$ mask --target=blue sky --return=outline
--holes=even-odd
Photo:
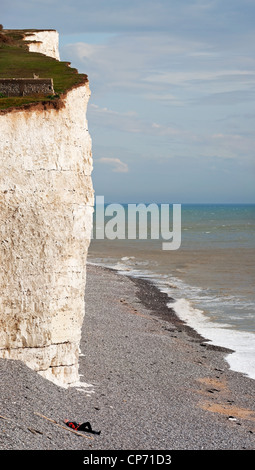
[[[60,35],[60,59],[69,61],[80,71],[88,74],[92,93],[87,114],[92,141],[94,162],[93,181],[96,194],[105,196],[106,202],[131,202],[208,203],[255,202],[255,80],[255,27],[255,0],[132,0],[128,2],[117,0],[84,0],[8,0],[3,0],[0,22],[7,28],[21,28],[57,29]]]

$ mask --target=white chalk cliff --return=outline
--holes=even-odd
[[[29,51],[34,52],[41,53],[54,58],[57,60],[60,60],[59,51],[59,35],[57,31],[53,30],[47,30],[43,31],[35,31],[30,34],[26,34],[25,41],[31,41],[29,45]]]
[[[67,386],[79,381],[79,346],[85,310],[86,261],[91,231],[93,207],[93,192],[91,176],[92,166],[91,141],[86,118],[86,109],[90,94],[89,85],[87,81],[68,91],[64,98],[64,106],[58,109],[37,106],[13,109],[0,115],[0,285],[0,357],[21,360],[45,377],[62,386]],[[43,31],[35,35],[40,44],[32,43],[30,48],[59,59],[56,43],[57,33]]]

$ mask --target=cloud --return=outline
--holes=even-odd
[[[103,157],[99,159],[100,164],[101,163],[104,163],[108,165],[113,165],[113,167],[112,171],[118,173],[126,173],[129,171],[128,166],[127,164],[123,162],[118,158],[113,158]]]
[[[164,105],[164,104],[176,106],[184,106],[186,103],[184,98],[178,97],[177,96],[170,93],[158,92],[147,92],[149,93],[144,93],[143,97],[147,100],[150,101],[154,101],[160,103]]]
[[[198,104],[206,106],[225,106],[223,105],[231,106],[236,105],[239,103],[254,102],[255,98],[255,92],[253,89],[249,90],[243,90],[235,89],[237,90],[210,94],[203,96],[198,100]]]
[[[23,27],[32,27],[39,28],[46,27],[47,24],[55,22],[56,28],[61,29],[63,33],[71,32],[120,31],[145,31],[152,30],[157,31],[168,30],[170,26],[174,27],[180,12],[185,23],[192,13],[197,16],[198,10],[193,13],[193,9],[189,7],[190,0],[171,0],[171,2],[164,0],[157,0],[157,2],[150,0],[130,0],[127,2],[122,2],[114,0],[93,0],[93,2],[86,0],[22,0],[9,0],[8,5],[9,9],[3,5],[4,11],[4,18],[2,21],[11,19],[15,22],[13,26],[7,25],[15,28],[18,20],[23,21]],[[15,21],[11,12],[16,11]]]
[[[114,110],[106,108],[108,107],[103,107],[103,108],[98,105],[94,103],[93,103],[89,106],[98,113],[102,114],[103,115],[110,115],[120,117],[126,116],[131,117],[133,117],[137,115],[138,114],[134,111],[121,112]]]
[[[253,134],[247,136],[236,134],[229,134],[220,133],[212,135],[212,139],[228,156],[233,157],[245,158],[249,157],[253,163],[254,161],[254,157],[255,139]]]
[[[235,92],[238,102],[245,99],[246,95],[253,87],[255,75],[255,63],[249,50],[244,51],[241,47],[238,51],[233,47],[233,52],[213,40],[209,40],[206,36],[199,40],[189,40],[177,34],[175,35],[162,32],[157,34],[138,33],[114,35],[105,40],[103,44],[90,44],[83,42],[68,44],[62,48],[61,55],[65,59],[72,58],[72,65],[82,72],[87,73],[93,88],[92,93],[102,96],[111,93],[134,94],[139,95],[139,100],[153,101],[166,105],[179,107],[205,99],[205,103],[212,97],[211,104],[223,98],[226,105],[235,99]],[[225,96],[219,95],[226,92]]]
[[[191,83],[195,81],[215,81],[224,80],[229,82],[232,79],[238,80],[243,79],[247,80],[247,78],[254,79],[255,71],[235,70],[221,70],[200,70],[192,71],[188,70],[184,71],[177,71],[179,72],[171,71],[158,73],[149,77],[146,77],[145,81],[152,82],[164,83],[177,85]]]
[[[191,131],[188,126],[182,128],[172,125],[172,126],[154,121],[151,122],[140,119],[135,112],[131,111],[123,112],[119,112],[98,106],[93,104],[92,108],[96,114],[93,115],[97,126],[111,128],[117,133],[121,131],[131,135],[139,135],[143,136],[143,141],[147,140],[147,143],[156,138],[159,146],[165,145],[168,150],[165,155],[161,154],[161,158],[170,158],[169,154],[171,153],[172,157],[180,155],[185,150],[185,154],[196,155],[203,159],[214,157],[218,159],[231,159],[231,160],[244,158],[252,161],[254,157],[255,140],[252,132],[246,135],[238,133],[231,133],[218,132],[213,134],[207,131],[201,132]],[[119,162],[119,159],[111,158],[99,159],[103,163],[115,164]],[[119,172],[124,172],[129,171],[122,166],[117,166]],[[150,158],[148,154],[146,158]],[[113,171],[117,171],[116,167]]]
[[[161,159],[180,158],[184,155],[196,156],[202,159],[208,158],[237,160],[242,159],[252,162],[254,158],[255,139],[253,133],[246,131],[241,134],[241,129],[235,133],[220,132],[210,133],[211,128],[207,128],[202,132],[200,129],[196,130],[190,130],[189,122],[186,126],[179,127],[175,125],[167,125],[161,122],[140,119],[134,111],[120,112],[106,108],[102,108],[98,105],[91,105],[93,113],[88,120],[92,119],[96,128],[107,129],[107,134],[110,128],[114,136],[111,141],[112,147],[111,151],[115,151],[115,138],[121,130],[122,135],[121,142],[126,146],[126,150],[131,143],[130,152],[132,147],[134,149],[133,136],[139,137],[139,141],[149,148],[158,145]],[[123,172],[129,171],[124,165],[116,165],[121,160],[109,157],[109,158],[100,159],[100,162],[115,165],[114,171]],[[150,152],[148,152],[145,159],[154,158]],[[127,135],[126,145],[124,144],[125,134]],[[139,146],[135,150],[139,152]],[[121,152],[117,148],[116,153]],[[125,149],[121,149],[122,154]]]
[[[89,108],[91,110],[90,115],[93,119],[96,125],[100,125],[102,127],[111,128],[117,131],[133,134],[141,134],[145,136],[171,136],[184,138],[186,136],[187,132],[174,126],[171,126],[160,123],[154,121],[144,120],[140,118],[135,111],[120,112],[109,109],[106,107],[102,108],[98,105],[92,103]]]
[[[147,31],[154,32],[171,31],[175,33],[179,31],[183,34],[197,36],[202,33],[213,36],[218,35],[220,42],[225,34],[231,32],[233,39],[240,31],[245,32],[248,26],[253,29],[254,7],[254,2],[249,0],[234,0],[228,1],[210,0],[156,0],[131,0],[127,2],[112,0],[96,0],[92,2],[88,0],[22,0],[11,0],[2,3],[1,20],[3,24],[10,28],[56,28],[63,34],[73,33],[102,32],[126,32]]]
[[[80,71],[88,74],[95,88],[101,90],[103,86],[105,91],[110,89],[115,91],[122,90],[130,91],[144,94],[149,91],[155,93],[155,82],[165,90],[165,82],[170,86],[172,82],[169,79],[169,71],[173,72],[171,76],[174,80],[173,84],[179,86],[179,76],[177,70],[175,72],[173,63],[183,58],[184,63],[188,61],[194,62],[187,55],[207,47],[204,44],[184,39],[180,37],[164,33],[154,34],[140,33],[130,34],[125,34],[112,36],[103,44],[88,44],[84,42],[67,44],[62,48],[61,57],[65,58],[72,57],[72,62]]]

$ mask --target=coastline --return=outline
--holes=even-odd
[[[207,310],[207,305],[195,305],[199,295],[195,293],[195,302],[193,302],[192,295],[194,296],[194,289],[200,290],[199,297],[205,299],[200,293],[207,291],[207,287],[195,287],[184,283],[185,288],[178,286],[178,293],[175,298],[176,290],[175,282],[182,283],[182,279],[173,279],[174,289],[169,288],[169,281],[164,279],[165,275],[146,269],[136,269],[136,267],[129,264],[119,263],[115,264],[111,262],[104,263],[100,260],[99,262],[89,261],[89,264],[101,267],[105,267],[128,277],[134,280],[139,279],[138,285],[143,285],[144,290],[149,283],[152,289],[157,292],[157,297],[159,290],[163,300],[160,304],[160,313],[156,303],[154,302],[153,307],[162,318],[166,318],[164,311],[167,313],[167,317],[182,324],[192,334],[204,339],[208,347],[217,348],[227,353],[225,357],[230,368],[234,371],[239,372],[255,380],[254,354],[255,348],[255,337],[253,333],[243,328],[239,329],[236,325],[232,325],[227,314],[224,322],[216,319],[213,309],[209,312]],[[143,303],[150,308],[146,295],[142,295],[142,290],[140,289],[142,297]],[[219,297],[217,309],[223,309],[221,313],[224,318],[224,306],[221,306]],[[121,258],[122,261],[132,259],[133,258]],[[226,301],[223,295],[222,299],[223,305]],[[233,306],[238,310],[238,303]],[[189,288],[193,291],[190,296]],[[236,302],[241,302],[238,298]]]
[[[0,400],[1,414],[0,450],[28,449],[58,450],[124,450],[128,449],[145,450],[228,450],[253,450],[255,446],[255,401],[254,380],[230,369],[225,357],[230,350],[210,344],[194,330],[181,321],[169,306],[169,297],[146,280],[124,276],[113,270],[87,264],[86,309],[81,342],[80,371],[82,384],[67,389],[63,389],[46,380],[18,361],[0,360],[2,391]],[[63,425],[64,418],[80,422],[89,421],[93,429],[102,431],[100,435],[90,435],[78,436],[57,425]]]

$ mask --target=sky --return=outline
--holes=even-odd
[[[170,203],[255,203],[255,32],[255,0],[130,0],[126,2],[122,0],[1,0],[0,22],[5,28],[14,29],[32,28],[43,29],[56,29],[59,33],[60,59],[71,63],[79,72],[88,74],[91,92],[87,113],[94,163],[92,177],[96,195],[104,196],[105,202]]]

